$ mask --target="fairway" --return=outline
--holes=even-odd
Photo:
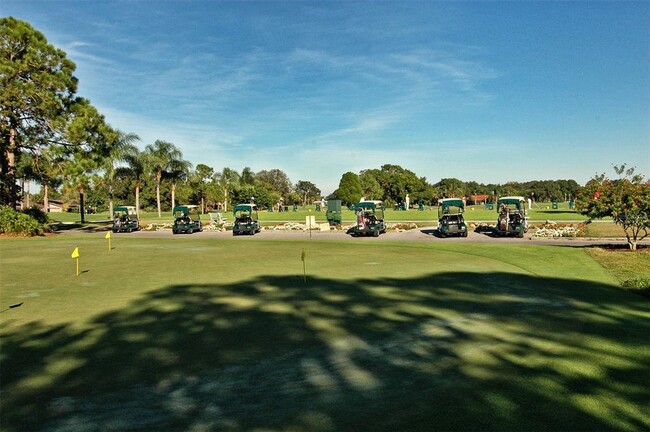
[[[137,430],[228,431],[404,431],[648,430],[649,316],[646,299],[616,288],[617,281],[580,248],[495,244],[304,241],[196,237],[154,238],[113,237],[110,251],[103,233],[0,241],[0,318],[2,389],[2,431],[70,430],[75,431]],[[70,253],[79,247],[80,276]]]

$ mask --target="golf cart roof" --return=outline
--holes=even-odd
[[[497,204],[496,211],[499,212],[501,206],[505,205],[506,206],[512,205],[516,206],[517,210],[525,210],[524,203],[524,198],[520,196],[510,196],[506,197],[502,197],[497,200]]]
[[[462,200],[463,199],[455,198],[446,198],[438,201],[439,205],[444,209],[450,207],[455,207],[464,208],[464,204]]]
[[[253,204],[239,204],[234,207],[233,212],[234,213],[238,211],[244,211],[251,212],[256,211],[258,210],[257,205]]]
[[[129,213],[133,212],[134,214],[136,211],[136,210],[135,206],[117,206],[114,208],[114,212],[121,211],[125,211]]]
[[[355,204],[355,208],[358,209],[372,209],[381,208],[382,202],[383,201],[377,200],[368,200],[366,201],[362,201],[358,203]]]
[[[174,207],[172,214],[173,213],[180,212],[189,212],[194,209],[198,209],[198,206],[196,205],[181,205]]]
[[[524,198],[520,196],[509,196],[505,197],[502,197],[498,199],[497,203],[500,204],[517,204],[522,203],[524,202]]]

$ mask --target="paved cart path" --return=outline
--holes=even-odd
[[[519,244],[573,246],[578,247],[605,245],[626,245],[628,241],[624,238],[587,238],[583,237],[571,238],[533,238],[530,232],[526,234],[523,239],[514,237],[495,237],[484,233],[469,232],[467,238],[457,237],[440,238],[437,234],[436,226],[429,226],[410,230],[396,231],[391,230],[377,238],[369,237],[353,237],[345,233],[345,230],[334,230],[326,231],[312,230],[311,235],[309,231],[299,230],[282,230],[264,229],[254,236],[238,236],[237,239],[243,241],[252,241],[264,239],[283,240],[310,240],[315,241],[328,240],[366,242],[382,242],[399,241],[403,242],[468,243]],[[141,231],[130,233],[112,233],[113,236],[124,236],[140,238],[173,237],[171,229],[161,229],[156,231]],[[176,235],[186,237],[190,236],[200,238],[212,237],[216,239],[233,237],[231,231],[213,231],[207,229],[199,233]],[[62,235],[86,233],[104,233],[105,231],[64,230],[58,232]],[[650,246],[650,239],[645,239],[639,245]]]

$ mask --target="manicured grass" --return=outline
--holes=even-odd
[[[231,430],[372,431],[477,430],[647,430],[650,425],[646,410],[650,395],[645,378],[650,371],[648,349],[649,313],[644,299],[617,288],[617,281],[581,248],[500,244],[270,241],[259,238],[193,236],[147,239],[115,235],[110,252],[103,233],[30,239],[1,239],[0,244],[2,307],[0,318],[2,389],[2,430]],[[82,273],[76,277],[71,251],[79,246]],[[301,251],[305,250],[307,277],[304,281]]]
[[[593,222],[586,225],[586,237],[611,238],[625,238],[625,232],[622,226],[616,224],[612,222]]]
[[[646,296],[650,298],[650,252],[646,249],[642,249],[634,253],[627,248],[623,249],[605,248],[596,247],[587,249],[586,250],[590,255],[614,276],[618,279],[621,284],[631,290]],[[641,287],[637,281],[645,280]]]

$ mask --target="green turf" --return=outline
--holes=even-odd
[[[617,281],[580,248],[525,245],[267,241],[260,238],[215,238],[191,236],[149,239],[114,235],[110,252],[103,234],[30,239],[3,239],[0,243],[2,309],[0,316],[2,391],[2,431],[75,430],[302,430],[306,431],[481,430],[648,430],[648,312],[645,299],[616,288]],[[71,251],[79,246],[81,275],[76,276]],[[304,282],[301,250],[305,249],[307,277]]]

